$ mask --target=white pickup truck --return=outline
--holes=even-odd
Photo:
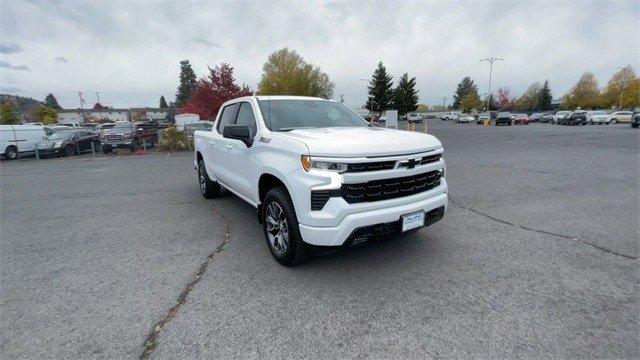
[[[310,252],[349,246],[376,238],[408,232],[434,223],[443,217],[448,201],[442,145],[435,137],[427,134],[389,129],[371,126],[353,111],[338,102],[317,98],[285,96],[250,96],[227,101],[221,108],[211,131],[196,131],[194,162],[202,195],[206,198],[218,196],[222,186],[255,207],[270,251],[276,260],[285,266],[294,265],[304,260]]]

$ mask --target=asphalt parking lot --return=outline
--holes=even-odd
[[[627,125],[567,127],[540,124],[496,128],[431,120],[429,130],[443,141],[452,203],[443,221],[410,235],[347,252],[317,258],[293,269],[280,266],[270,256],[253,208],[227,192],[210,202],[200,197],[189,153],[105,156],[0,163],[1,287],[0,358],[133,358],[143,355],[158,359],[207,358],[640,358],[638,269],[640,133]]]

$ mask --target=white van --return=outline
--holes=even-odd
[[[0,125],[0,154],[3,154],[5,159],[10,160],[16,159],[22,155],[31,155],[35,153],[35,143],[44,139],[45,135],[44,127],[35,125]]]

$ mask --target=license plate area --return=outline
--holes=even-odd
[[[418,211],[412,213],[406,214],[401,216],[402,228],[402,232],[404,232],[417,228],[424,226],[425,220],[425,211]]]

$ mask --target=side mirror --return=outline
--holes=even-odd
[[[223,133],[223,137],[226,138],[235,139],[244,142],[247,147],[251,147],[253,143],[253,139],[251,137],[249,128],[245,125],[229,125],[224,128]]]

